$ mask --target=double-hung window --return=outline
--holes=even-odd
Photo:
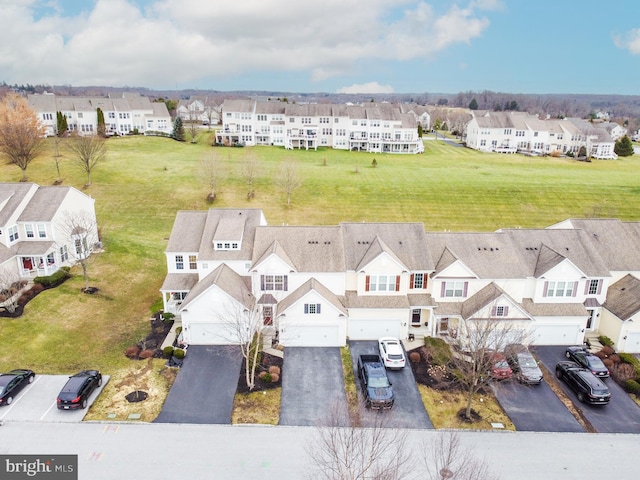
[[[399,290],[399,286],[400,276],[392,275],[366,275],[366,281],[365,290],[375,292],[393,292]]]
[[[288,279],[286,275],[261,275],[261,291],[288,291]]]
[[[304,313],[307,314],[320,314],[321,312],[321,304],[317,304],[314,303],[310,304],[304,304]]]
[[[450,298],[463,298],[467,296],[468,282],[462,281],[446,281],[441,283],[441,297]]]
[[[602,285],[602,279],[594,279],[587,281],[585,294],[592,295],[596,295],[601,293]]]
[[[427,274],[423,273],[415,273],[411,275],[410,284],[410,289],[427,289]]]
[[[547,297],[571,297],[576,295],[577,282],[557,281],[550,281],[546,282],[544,296]]]
[[[184,259],[183,255],[176,255],[175,258],[175,265],[177,270],[183,270],[184,268]]]
[[[33,238],[35,237],[33,225],[31,224],[25,224],[25,230],[26,238]]]

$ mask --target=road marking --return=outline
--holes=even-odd
[[[53,407],[57,405],[57,401],[54,401],[51,405],[44,413],[40,418],[40,420],[43,420],[46,415],[50,412]]]
[[[101,452],[95,452],[95,451],[88,454],[88,460],[91,461],[101,461],[104,454]]]
[[[115,434],[119,429],[119,425],[106,425],[103,430],[103,433],[107,433],[111,432]]]

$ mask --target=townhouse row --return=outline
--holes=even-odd
[[[259,317],[272,340],[286,346],[343,346],[349,340],[372,340],[386,335],[401,338],[432,336],[440,337],[459,336],[464,322],[487,319],[512,323],[514,335],[524,333],[534,344],[555,345],[582,344],[588,332],[601,332],[613,338],[619,351],[640,352],[640,224],[609,220],[569,220],[545,229],[511,229],[488,233],[430,233],[419,223],[341,223],[335,226],[269,226],[261,210],[247,209],[212,209],[208,211],[178,211],[166,251],[168,272],[161,289],[165,310],[181,317],[185,342],[193,344],[232,344],[241,341],[230,328],[230,319]]]

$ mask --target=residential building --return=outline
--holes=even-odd
[[[429,233],[418,223],[343,223],[333,226],[269,226],[261,210],[248,209],[213,209],[204,212],[178,211],[166,252],[168,274],[161,289],[165,310],[181,316],[185,341],[195,344],[224,344],[238,342],[226,329],[231,312],[256,312],[274,340],[286,346],[343,346],[347,340],[370,340],[385,336],[403,338],[433,336],[447,338],[459,335],[464,322],[486,319],[509,322],[516,334],[525,336],[532,344],[557,345],[582,344],[589,333],[611,331],[621,338],[637,331],[638,339],[619,344],[622,349],[640,352],[640,322],[629,322],[620,306],[623,301],[612,295],[622,280],[637,288],[627,277],[640,278],[640,224],[616,221],[569,220],[545,229],[507,229],[489,233]],[[597,235],[609,225],[624,239],[602,249],[608,237],[598,240]],[[615,323],[625,322],[626,329],[613,330]]]
[[[58,96],[52,93],[32,94],[27,97],[27,102],[34,110],[45,128],[45,136],[52,136],[56,134],[57,128],[57,117],[58,111],[66,117],[69,132],[81,135],[95,135],[98,130],[98,108],[103,111],[105,124],[105,134],[110,135],[126,135],[132,133],[169,135],[173,127],[173,123],[165,104],[161,102],[151,102],[148,98],[135,93],[124,93],[120,96],[102,97],[70,97]]]
[[[221,100],[217,97],[212,97],[206,96],[191,96],[188,100],[184,99],[180,100],[176,108],[176,114],[185,122],[196,122],[205,125],[217,125],[220,120],[220,116]]]
[[[40,186],[34,183],[0,183],[0,272],[12,278],[31,278],[38,276],[50,275],[63,266],[73,265],[78,258],[90,255],[96,247],[98,240],[98,232],[94,206],[94,199],[72,187],[56,186]]]

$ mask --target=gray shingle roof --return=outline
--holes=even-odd
[[[551,317],[587,316],[587,312],[584,306],[578,303],[534,303],[530,298],[524,298],[521,304],[522,308],[534,317],[542,317],[546,316]]]
[[[319,294],[338,310],[345,315],[348,313],[338,296],[331,292],[331,291],[315,278],[311,278],[281,301],[278,305],[278,313],[284,313],[291,306],[311,291],[315,291]]]
[[[609,287],[604,307],[623,321],[626,321],[640,311],[640,280],[632,275],[628,274],[617,282]]]
[[[170,273],[165,277],[161,290],[166,291],[188,291],[192,289],[196,284],[199,278],[198,274]]]
[[[410,307],[409,302],[406,295],[392,295],[380,296],[374,295],[360,296],[359,297],[355,291],[346,291],[343,303],[347,308],[351,308],[394,309],[406,309]]]
[[[204,293],[211,287],[215,285],[248,309],[253,308],[255,302],[255,298],[251,292],[250,283],[250,277],[242,277],[225,264],[222,264],[194,286],[182,303],[180,310],[184,309]]]
[[[51,221],[60,207],[66,196],[70,193],[71,187],[55,186],[40,186],[21,214],[18,220],[22,222]]]
[[[11,216],[15,213],[17,208],[24,200],[34,186],[36,185],[32,183],[0,183],[0,226],[6,226]]]

